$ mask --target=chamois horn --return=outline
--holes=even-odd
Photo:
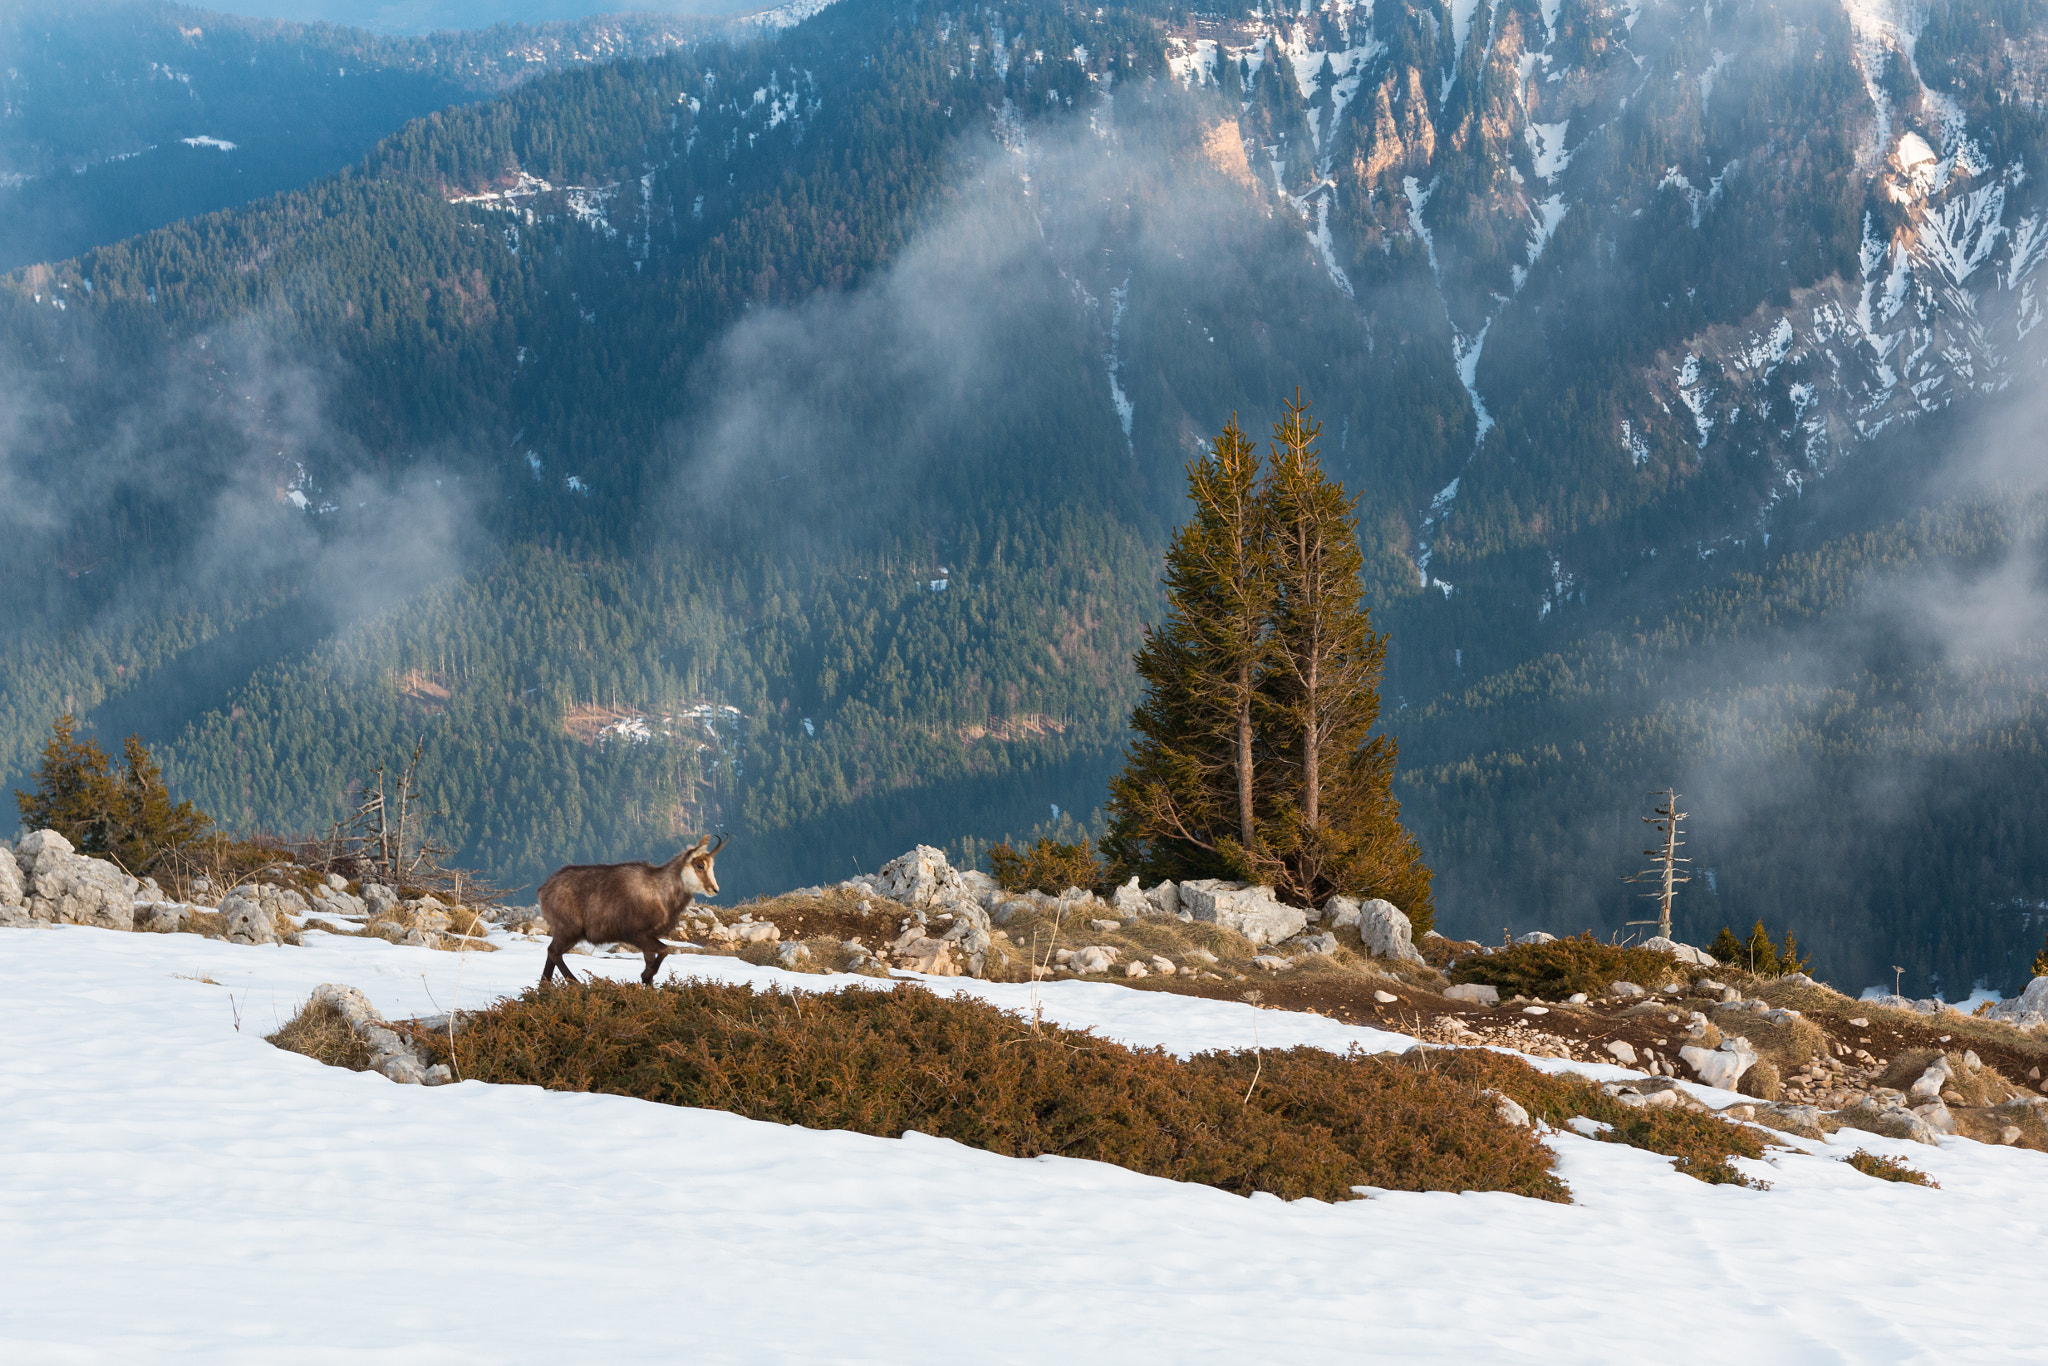
[[[728,838],[727,834],[722,830],[718,833],[716,843],[712,844],[708,852],[712,855],[716,855]]]

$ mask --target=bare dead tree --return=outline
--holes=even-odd
[[[1657,889],[1639,895],[1659,902],[1660,909],[1658,921],[1627,922],[1631,925],[1658,924],[1660,936],[1669,940],[1672,935],[1672,903],[1677,886],[1691,880],[1677,868],[1691,860],[1676,853],[1685,843],[1679,839],[1680,822],[1689,815],[1677,809],[1677,794],[1672,788],[1650,795],[1663,798],[1662,804],[1654,808],[1654,814],[1640,819],[1657,830],[1661,838],[1658,847],[1642,851],[1644,856],[1654,861],[1650,867],[1624,880],[1629,883],[1652,883]]]
[[[503,892],[458,869],[447,868],[444,861],[453,850],[432,834],[433,824],[447,813],[425,807],[420,794],[420,769],[425,747],[421,738],[403,768],[392,774],[381,763],[366,777],[357,807],[320,837],[292,845],[300,863],[360,880],[443,895],[460,904],[466,891],[470,905],[497,901]]]

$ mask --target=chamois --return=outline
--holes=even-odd
[[[552,938],[540,982],[545,986],[557,970],[569,982],[577,981],[564,962],[564,954],[578,942],[630,944],[642,951],[646,965],[641,981],[650,986],[668,951],[661,940],[671,934],[696,895],[713,896],[719,891],[713,860],[726,839],[722,834],[714,846],[708,834],[660,867],[643,862],[606,865],[568,865],[556,871],[539,888],[539,904]]]

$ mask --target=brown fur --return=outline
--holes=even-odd
[[[717,894],[714,859],[725,838],[712,846],[708,834],[660,867],[643,862],[608,865],[570,865],[557,870],[539,888],[539,903],[552,938],[540,982],[545,986],[557,971],[569,982],[577,981],[564,963],[564,954],[579,942],[628,944],[641,950],[646,963],[642,984],[651,984],[668,951],[662,940],[671,935],[695,896]]]

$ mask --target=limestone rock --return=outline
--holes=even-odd
[[[1178,971],[1177,967],[1168,959],[1161,955],[1152,955],[1148,961],[1153,971],[1165,976],[1174,976]]]
[[[31,918],[41,921],[125,930],[133,929],[135,901],[144,886],[110,862],[76,854],[67,840],[54,830],[42,830],[25,837],[16,848],[16,855],[25,873],[22,904]]]
[[[1937,1133],[1954,1135],[1957,1131],[1956,1125],[1946,1103],[1938,1098],[1931,1101],[1911,1107],[1913,1113]]]
[[[808,962],[811,956],[807,947],[799,941],[781,944],[777,952],[777,960],[780,966],[786,969],[792,969],[801,964]]]
[[[222,901],[220,910],[223,920],[223,937],[230,942],[257,945],[278,944],[282,939],[275,916],[250,887],[233,889]]]
[[[1815,1106],[1780,1102],[1760,1104],[1753,1107],[1753,1119],[1758,1123],[1776,1130],[1811,1139],[1819,1139],[1825,1136],[1822,1112]]]
[[[25,903],[25,886],[20,868],[11,850],[0,846],[0,906],[19,907]]]
[[[1557,937],[1547,932],[1539,931],[1533,931],[1517,937],[1514,941],[1518,945],[1538,945],[1555,942]]]
[[[373,917],[383,917],[396,907],[399,901],[398,893],[387,885],[366,882],[361,889],[361,897],[369,914]]]
[[[1938,1134],[1922,1118],[1895,1101],[1874,1094],[1850,1106],[1835,1112],[1830,1117],[1839,1127],[1857,1129],[1890,1137],[1910,1140],[1933,1146],[1939,1143]]]
[[[1171,881],[1165,881],[1145,892],[1146,899],[1155,914],[1166,917],[1178,917],[1182,912],[1180,890],[1177,884]]]
[[[898,965],[911,971],[938,976],[961,976],[961,966],[953,959],[953,943],[928,937],[922,924],[914,923],[888,946],[888,954]]]
[[[1090,928],[1099,933],[1113,932],[1121,928],[1121,921],[1114,919],[1093,919],[1088,922]]]
[[[1153,907],[1139,886],[1137,877],[1133,876],[1128,882],[1115,888],[1110,899],[1119,917],[1126,919],[1139,918],[1153,913]]]
[[[1305,935],[1296,941],[1296,946],[1302,951],[1310,955],[1327,956],[1336,954],[1338,942],[1334,933],[1324,932],[1319,934]]]
[[[1719,1048],[1711,1050],[1694,1046],[1682,1047],[1678,1053],[1704,1084],[1726,1090],[1735,1090],[1744,1073],[1755,1064],[1758,1055],[1746,1039],[1740,1036],[1731,1036],[1723,1040]]]
[[[969,890],[940,849],[925,845],[919,845],[884,865],[875,881],[876,890],[882,895],[907,906],[928,907],[943,900],[970,897]]]
[[[1146,964],[1134,961],[1125,966],[1125,976],[1132,979],[1145,977],[1149,975],[1149,969]]]
[[[1357,924],[1361,943],[1367,952],[1376,957],[1422,965],[1426,962],[1412,941],[1412,925],[1407,916],[1390,902],[1375,898],[1360,903]]]
[[[1396,994],[1388,992],[1382,989],[1375,989],[1374,996],[1377,1003],[1385,1005],[1397,1003],[1400,999]]]
[[[1254,965],[1266,971],[1276,973],[1289,970],[1295,965],[1294,960],[1285,956],[1270,954],[1263,954],[1253,957]]]
[[[1253,887],[1212,879],[1184,882],[1180,888],[1181,904],[1195,920],[1213,923],[1241,934],[1254,945],[1279,943],[1300,933],[1307,925],[1306,911],[1279,903],[1270,887]]]
[[[1481,1094],[1494,1101],[1497,1113],[1503,1121],[1513,1126],[1526,1128],[1531,1126],[1531,1120],[1526,1108],[1510,1097],[1494,1089],[1486,1089]]]
[[[1922,1074],[1908,1089],[1908,1097],[1915,1104],[1938,1099],[1950,1080],[1952,1075],[1947,1058],[1943,1056],[1937,1058],[1925,1068]]]
[[[728,927],[733,931],[734,937],[738,942],[749,943],[777,942],[780,938],[780,928],[772,922],[762,921],[757,922],[749,921]]]
[[[1334,928],[1358,925],[1360,917],[1360,904],[1356,899],[1340,896],[1332,896],[1325,902],[1320,916]]]
[[[1633,1067],[1637,1061],[1637,1055],[1632,1045],[1626,1041],[1617,1039],[1608,1041],[1602,1047],[1622,1065]]]
[[[1655,936],[1644,941],[1643,947],[1669,954],[1684,962],[1703,967],[1714,967],[1721,966],[1718,961],[1700,949],[1660,936]]]
[[[1984,1018],[2010,1024],[2027,1031],[2048,1029],[2048,975],[2034,977],[2019,996],[2013,1000],[1994,1003],[1984,1011]]]
[[[434,1084],[453,1079],[444,1067],[429,1068],[425,1058],[409,1041],[387,1027],[384,1018],[358,989],[342,984],[322,984],[312,992],[313,999],[331,1005],[346,1019],[350,1027],[372,1050],[371,1069],[396,1082],[411,1084]]]
[[[1483,1005],[1493,1005],[1499,1003],[1499,991],[1494,985],[1469,983],[1456,985],[1445,990],[1443,995],[1448,999]]]
[[[161,902],[142,902],[135,906],[133,928],[138,931],[171,933],[181,931],[191,912],[191,907],[179,903]]]
[[[1645,995],[1644,987],[1632,982],[1619,980],[1609,983],[1608,993],[1613,996],[1628,998]]]
[[[1106,972],[1115,965],[1119,953],[1114,947],[1097,945],[1084,947],[1073,951],[1065,959],[1062,965],[1079,974],[1083,975]]]

